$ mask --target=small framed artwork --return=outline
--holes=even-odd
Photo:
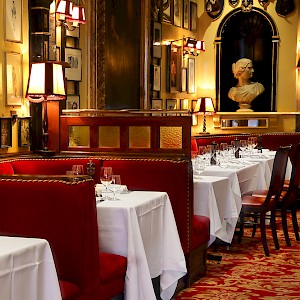
[[[1,148],[7,148],[12,147],[12,121],[11,117],[7,118],[0,118],[1,139],[1,140],[0,144]]]
[[[192,112],[195,112],[196,107],[197,103],[198,100],[192,100],[191,104],[191,108]]]
[[[171,93],[177,92],[181,90],[181,84],[180,80],[181,78],[181,74],[182,54],[181,56],[182,51],[181,47],[173,44],[172,44],[168,46],[167,51],[167,73],[166,80],[167,78],[166,88],[168,92],[173,92]]]
[[[191,94],[195,93],[195,59],[193,58],[189,58],[188,61],[188,93]]]
[[[151,109],[155,109],[158,110],[162,109],[162,99],[158,98],[154,98],[153,100],[152,98],[151,105]]]
[[[66,101],[66,109],[79,109],[80,107],[80,96],[78,95],[68,95]]]
[[[153,90],[156,91],[160,91],[161,89],[161,67],[158,65],[154,65],[153,68]]]
[[[183,0],[183,28],[185,29],[189,29],[190,21],[189,23],[190,15],[189,17],[190,13],[190,0]]]
[[[162,24],[157,22],[153,22],[153,54],[152,52],[153,57],[160,58],[161,58],[162,54],[162,48],[161,44],[162,38],[161,32],[162,34]]]
[[[174,25],[180,27],[182,26],[182,0],[173,0],[174,2],[174,9],[173,11],[174,15],[173,19],[174,17]]]
[[[22,41],[22,0],[6,0],[5,3],[5,39],[8,41],[16,42],[21,43]]]
[[[177,99],[166,99],[166,109],[171,110],[177,109]]]
[[[189,99],[180,99],[180,109],[187,110],[189,109]]]
[[[30,146],[31,144],[31,118],[29,117],[21,117],[23,118],[18,118],[18,145],[19,147]]]
[[[182,68],[181,73],[181,92],[186,92],[187,90],[187,68]]]
[[[16,53],[10,53],[6,52],[5,61],[6,66],[5,70],[6,86],[6,105],[22,105],[23,89],[23,85],[22,72],[23,69],[22,64],[22,54]]]
[[[163,18],[162,17],[163,21],[163,22],[172,24],[172,17],[171,19],[172,13],[172,8],[173,0],[163,0],[162,6]]]
[[[81,81],[82,71],[82,64],[81,49],[73,48],[65,48],[65,62],[69,63],[70,67],[65,69],[65,75],[67,79],[67,80],[80,81]]]
[[[191,31],[195,31],[196,33],[197,29],[197,3],[190,1],[190,29]]]
[[[223,10],[224,6],[224,0],[217,0],[219,1],[211,0],[206,0],[205,7],[205,9],[208,15],[213,19],[217,19],[221,14]],[[236,7],[238,4],[238,0],[232,1],[233,0],[229,0],[229,4],[234,7]],[[247,0],[247,4],[248,3],[250,2]]]

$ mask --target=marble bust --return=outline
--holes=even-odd
[[[228,93],[228,97],[234,101],[238,102],[240,108],[236,111],[253,111],[251,108],[251,102],[264,91],[264,86],[260,83],[251,81],[250,78],[252,78],[254,72],[253,65],[251,60],[246,58],[242,58],[232,65],[232,71],[236,79],[238,79],[238,82],[236,86],[231,88]]]

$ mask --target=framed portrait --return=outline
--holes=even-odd
[[[81,49],[73,48],[65,48],[65,62],[69,63],[70,67],[65,69],[65,75],[67,79],[67,80],[80,81],[81,81],[82,77],[82,64]]]
[[[193,58],[189,58],[188,61],[188,91],[186,91],[190,94],[195,93],[195,59]]]
[[[206,0],[205,3],[205,9],[208,15],[213,19],[217,19],[221,14],[223,10],[224,6],[224,0]],[[229,0],[229,4],[234,7],[238,5],[238,1],[235,1]],[[247,1],[248,3],[248,0]]]
[[[183,0],[183,28],[185,29],[189,29],[190,21],[189,23],[190,15],[190,1],[188,0]]]
[[[182,54],[182,48],[179,46],[172,44],[167,47],[167,70],[166,75],[167,73],[166,80],[167,80],[166,85],[167,92],[173,92],[171,93],[177,92],[181,90],[181,71],[182,57],[181,52]]]
[[[189,110],[189,99],[180,99],[180,109],[187,110]]]
[[[196,32],[197,30],[197,3],[190,1],[190,30]]]
[[[66,109],[80,109],[80,96],[78,95],[68,95],[66,101]]]
[[[157,22],[153,22],[153,51],[152,56],[157,58],[161,58],[162,54],[162,48],[161,44],[162,38],[162,24]]]
[[[173,22],[175,26],[182,27],[182,0],[172,0],[174,1],[173,18],[174,22]]]
[[[5,39],[8,41],[16,42],[21,43],[22,41],[22,0],[5,0]]]
[[[181,92],[186,92],[187,90],[187,68],[182,68],[181,73]]]
[[[163,22],[172,24],[172,17],[171,19],[172,13],[172,6],[173,0],[163,0],[162,7],[163,16],[162,18]]]
[[[177,99],[166,99],[166,109],[171,110],[177,109]]]
[[[156,91],[160,91],[161,89],[161,66],[157,65],[153,65],[153,90]]]
[[[151,109],[155,109],[158,110],[162,109],[162,99],[158,98],[154,98],[153,100],[152,98],[151,105]]]
[[[12,118],[10,117],[8,118],[0,118],[1,139],[0,146],[2,148],[7,148],[12,147]]]
[[[22,54],[16,53],[10,52],[12,53],[6,52],[5,58],[5,62],[6,68],[5,67],[6,89],[6,105],[22,105],[23,92],[23,88],[22,69],[23,71],[22,62]]]
[[[18,118],[18,145],[19,147],[30,146],[31,144],[31,118],[29,117],[20,117],[22,118]]]

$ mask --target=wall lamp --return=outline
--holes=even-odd
[[[56,5],[56,9],[55,11],[59,25],[65,25],[68,29],[69,30],[73,30],[78,27],[79,27],[79,24],[85,24],[86,22],[84,4],[84,0],[72,0],[74,1],[66,0],[58,0]],[[71,27],[70,25],[71,22]]]
[[[184,39],[183,51],[183,55],[189,55],[198,56],[200,53],[205,51],[205,43],[202,39],[201,41],[194,38],[189,37]]]

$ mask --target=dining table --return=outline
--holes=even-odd
[[[275,154],[277,152],[265,150],[261,153],[253,153],[241,158],[236,159],[226,160],[223,164],[213,165],[206,165],[203,169],[194,168],[194,213],[206,216],[210,218],[210,238],[209,245],[213,243],[217,238],[227,243],[231,243],[242,205],[241,195],[252,190],[264,190],[269,187]],[[286,174],[286,178],[290,177],[291,163],[288,162]],[[193,164],[195,168],[195,160]]]
[[[117,195],[117,200],[113,200],[97,201],[97,213],[100,251],[118,254],[127,257],[127,269],[125,281],[125,299],[153,300],[157,299],[155,293],[152,282],[153,278],[160,277],[160,296],[162,300],[167,300],[171,299],[176,289],[178,280],[187,273],[185,257],[182,249],[170,200],[167,193],[163,192],[143,191],[126,191]]]
[[[62,299],[55,266],[51,250],[48,241],[43,239],[5,236],[0,236],[0,300],[60,300]]]

